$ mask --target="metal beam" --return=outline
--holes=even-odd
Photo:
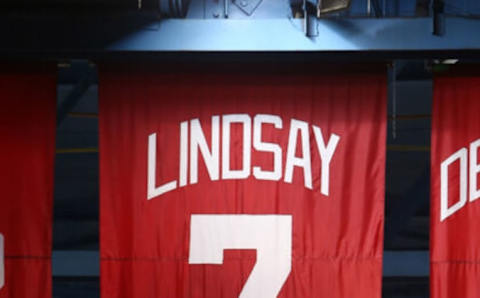
[[[429,276],[429,251],[384,251],[383,266],[383,276],[386,277],[404,276],[415,277],[424,277]]]
[[[380,5],[379,0],[372,0],[372,4],[375,16],[376,17],[378,18],[382,16],[383,15],[382,10]]]
[[[99,276],[100,270],[99,254],[98,251],[57,251],[52,252],[52,276]]]
[[[85,73],[83,77],[74,87],[66,97],[60,104],[57,110],[57,127],[59,127],[68,114],[77,104],[93,82],[94,82],[94,72],[92,69],[88,68],[87,72]]]
[[[88,276],[92,277],[99,276],[99,253],[96,251],[54,251],[52,257],[52,273],[54,277],[65,276],[80,276],[84,277]],[[429,272],[429,255],[428,251],[408,251],[404,252],[396,251],[385,251],[383,259],[383,277],[389,277],[400,276],[423,277],[428,276]]]
[[[409,222],[418,211],[426,206],[428,206],[430,197],[429,192],[429,188],[424,185],[429,185],[430,177],[430,169],[429,164],[425,164],[423,173],[410,189],[407,190],[404,196],[399,200],[393,200],[389,202],[391,210],[396,210],[386,219],[385,226],[385,245],[389,245],[394,242],[395,239],[402,230],[406,228]],[[415,151],[427,151],[431,148],[419,146],[415,148]],[[410,151],[407,149],[412,149],[407,147],[405,151]],[[397,149],[398,145],[396,145]]]
[[[443,35],[445,30],[444,17],[443,12],[444,14],[444,8],[445,4],[443,0],[433,0],[433,35],[439,36]]]
[[[470,33],[480,31],[480,20],[449,17],[445,17],[446,33],[440,37],[432,35],[433,26],[431,18],[351,19],[318,19],[318,37],[308,39],[303,32],[303,19],[287,19],[243,20],[221,19],[214,20],[174,19],[159,20],[156,15],[138,13],[125,15],[105,16],[0,16],[0,32],[2,39],[0,46],[0,54],[6,55],[29,56],[41,54],[56,57],[75,57],[88,58],[101,54],[108,55],[114,53],[166,53],[247,52],[251,53],[272,52],[296,52],[327,54],[347,54],[351,56],[369,53],[374,57],[383,52],[391,53],[388,57],[393,58],[407,54],[418,56],[426,55],[457,56],[462,55],[462,50],[473,56],[480,54],[480,35]]]

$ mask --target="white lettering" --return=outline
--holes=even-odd
[[[321,129],[317,126],[313,126],[313,129],[317,145],[320,155],[322,165],[321,166],[321,193],[327,196],[329,195],[329,183],[330,163],[340,138],[340,137],[335,134],[331,134],[328,144],[326,146],[323,138]]]
[[[176,189],[177,185],[177,181],[175,180],[164,184],[156,188],[156,146],[157,140],[156,133],[154,133],[149,135],[148,144],[148,166],[147,195],[147,199],[150,200],[165,193]]]
[[[467,201],[467,148],[463,148],[451,155],[451,156],[441,163],[441,222],[457,211],[465,205]],[[448,166],[457,160],[457,158],[460,162],[460,173],[459,192],[460,200],[454,204],[450,208],[448,205]]]
[[[478,148],[480,145],[480,139],[475,141],[470,144],[470,150],[469,171],[470,171],[469,176],[470,183],[469,188],[469,201],[471,202],[479,198],[480,196],[480,190],[478,190],[477,181],[477,175],[480,171],[480,167],[478,163],[477,152]]]
[[[198,179],[198,150],[199,148],[204,160],[211,180],[215,181],[219,179],[219,116],[212,116],[211,133],[212,144],[211,147],[211,153],[208,147],[200,123],[198,119],[194,119],[190,121],[191,132],[190,151],[190,183],[193,184],[197,183]]]
[[[245,114],[232,114],[228,115],[224,115],[222,121],[222,179],[244,179],[248,178],[250,174],[251,156],[251,119],[249,115]],[[230,128],[232,123],[242,123],[243,127],[243,138],[242,161],[242,169],[238,170],[231,170],[230,165]]]
[[[185,122],[181,122],[180,127],[181,131],[180,132],[180,163],[179,170],[180,168],[179,179],[179,186],[182,187],[186,185],[187,184],[188,150],[188,122],[184,121]]]
[[[332,132],[327,141],[319,127],[312,125],[313,137],[310,133],[310,125],[306,122],[291,118],[286,153],[281,144],[267,142],[262,140],[262,133],[265,125],[269,124],[279,131],[283,128],[283,119],[277,115],[261,114],[255,115],[253,122],[253,137],[252,133],[252,118],[247,114],[231,114],[222,116],[214,115],[211,119],[211,130],[210,145],[207,141],[200,119],[196,118],[180,123],[179,166],[178,179],[167,182],[157,187],[157,136],[155,132],[148,136],[147,199],[150,200],[176,189],[178,180],[178,187],[198,183],[199,159],[202,158],[211,181],[222,179],[247,179],[253,171],[254,178],[261,180],[280,181],[285,170],[284,182],[292,183],[295,167],[303,169],[304,186],[309,189],[313,189],[310,138],[314,137],[321,161],[320,193],[328,197],[330,186],[330,165],[341,137]],[[273,154],[273,166],[257,165],[252,166],[252,150]],[[471,171],[480,172],[480,167],[477,163],[476,154],[472,152],[472,158]],[[235,129],[235,137],[231,136],[232,124],[241,124],[242,140]],[[472,183],[471,193],[473,200],[479,197],[480,193],[475,184]],[[235,156],[231,161],[232,148],[241,149],[241,155]],[[220,153],[220,128],[222,133],[221,156]],[[472,143],[472,147],[479,147],[480,143]],[[301,151],[301,156],[296,156],[297,151]],[[222,173],[220,178],[220,161]],[[165,160],[168,156],[160,156]],[[163,147],[158,152],[164,152]],[[233,138],[236,142],[231,144]]]
[[[306,188],[312,189],[312,182],[310,149],[309,134],[309,130],[308,123],[303,121],[292,119],[291,121],[288,144],[286,161],[285,176],[284,181],[288,183],[292,183],[293,172],[294,166],[297,166],[303,168],[304,174],[304,183]],[[299,130],[302,144],[302,158],[295,157],[295,153],[297,146],[297,137]]]
[[[259,179],[276,181],[280,180],[282,173],[282,152],[281,147],[277,144],[269,143],[261,141],[261,134],[262,124],[265,123],[274,124],[274,128],[281,129],[282,127],[282,120],[279,116],[260,114],[254,117],[253,142],[253,146],[257,151],[266,152],[272,152],[274,156],[274,162],[273,171],[265,171],[257,166],[253,167],[253,174],[255,178]]]

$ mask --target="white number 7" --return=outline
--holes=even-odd
[[[223,264],[223,249],[257,249],[256,263],[238,298],[272,298],[277,297],[291,270],[292,246],[292,215],[192,215],[191,220],[189,264]]]

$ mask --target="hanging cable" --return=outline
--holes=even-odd
[[[443,0],[434,0],[433,3],[433,35],[439,36],[443,35],[444,31],[443,25],[443,16],[445,4]]]
[[[397,102],[396,98],[397,94],[396,89],[396,65],[395,61],[393,61],[392,66],[392,76],[391,80],[392,98],[392,138],[396,140],[397,126]]]

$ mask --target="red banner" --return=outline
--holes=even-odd
[[[324,70],[323,75],[313,70],[270,70],[254,65],[243,69],[208,71],[202,70],[140,69],[114,70],[105,67],[100,73],[101,259],[101,297],[358,297],[373,298],[381,296],[384,202],[386,83],[384,70],[345,70],[341,73]]]
[[[480,196],[480,185],[478,181],[480,166],[478,155],[478,149],[480,145],[480,119],[477,114],[480,107],[480,77],[456,76],[435,78],[434,85],[434,102],[432,120],[431,182],[431,293],[434,298],[449,297],[475,298],[480,297],[480,288],[478,284],[480,280],[480,235],[477,231],[477,222],[480,226],[480,200],[476,201]]]
[[[32,70],[33,66],[22,70],[3,70],[0,74],[0,163],[3,173],[0,182],[0,188],[3,193],[0,198],[0,298],[51,298],[51,251],[52,231],[53,169],[55,152],[56,84],[54,71]]]

